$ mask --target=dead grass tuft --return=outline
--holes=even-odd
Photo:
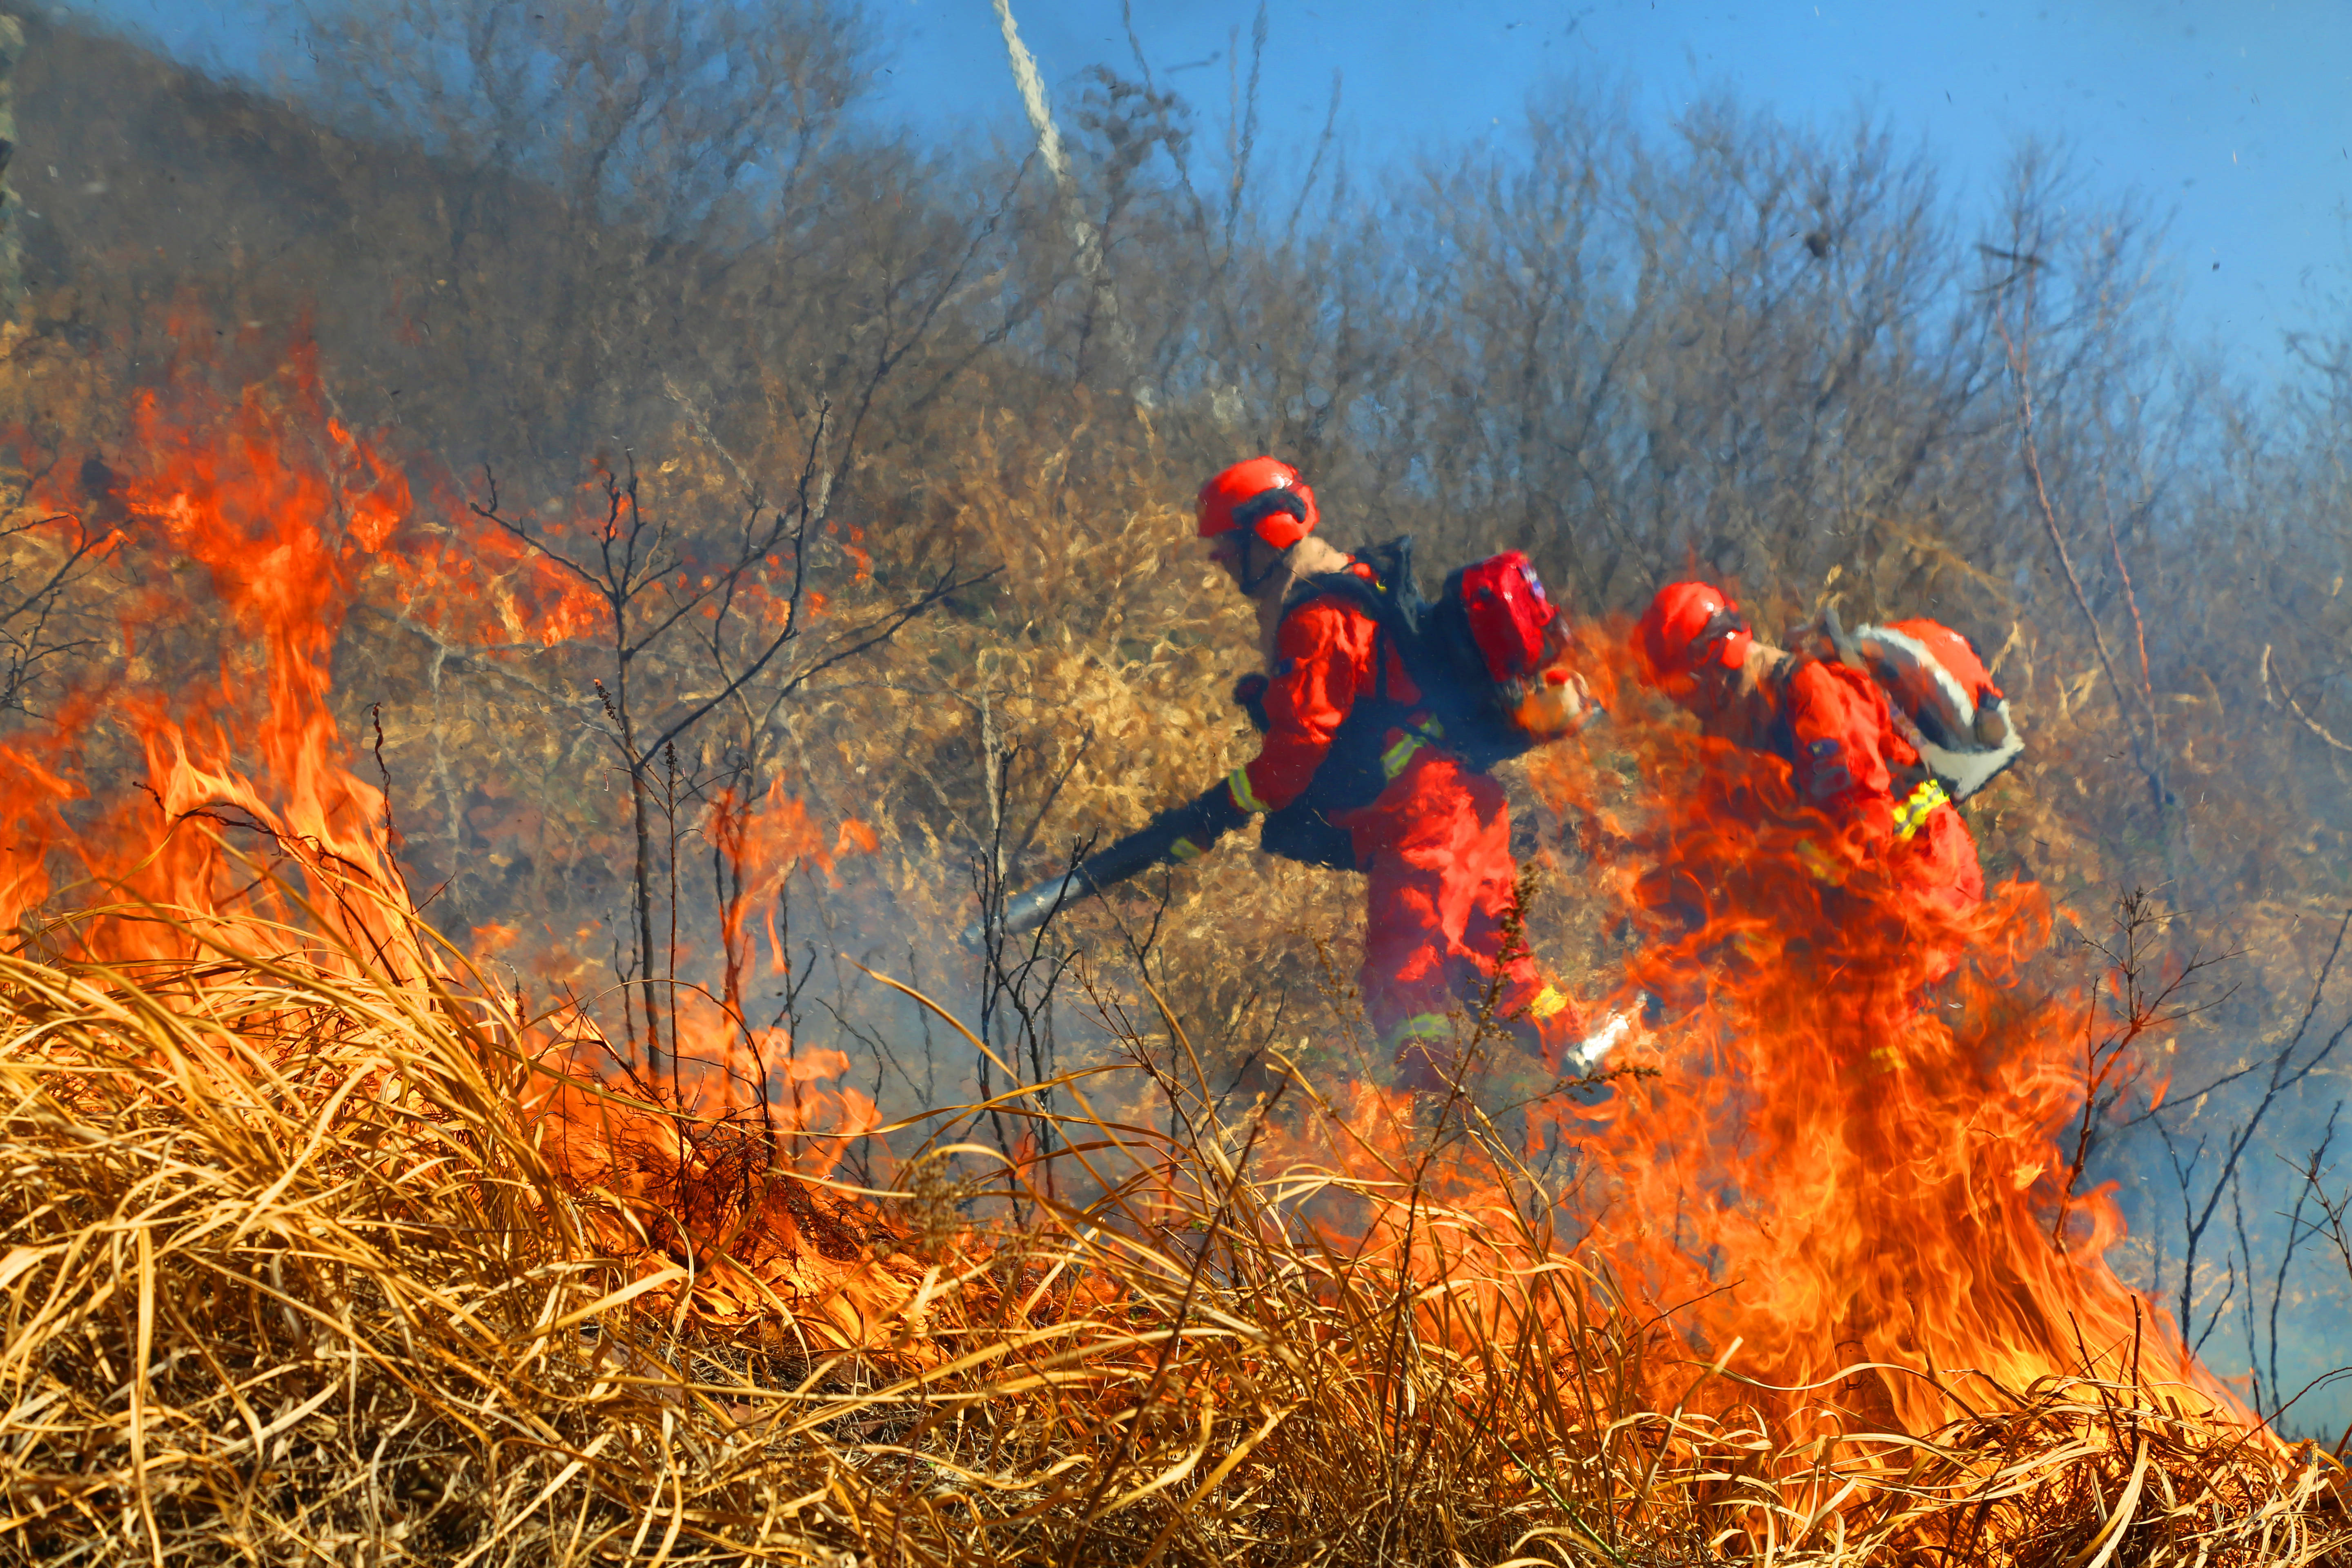
[[[1426,1126],[1381,1155],[1403,1104],[1323,1098],[1297,1074],[1239,1121],[1166,1069],[1153,1125],[1095,1115],[1083,1080],[1063,1079],[1061,1198],[1029,1167],[945,1178],[949,1138],[902,1168],[908,1191],[860,1211],[795,1183],[797,1270],[727,1271],[708,1239],[647,1222],[661,1192],[568,1183],[549,1153],[546,1076],[493,1001],[350,975],[294,952],[117,971],[0,958],[0,1112],[5,1141],[5,1351],[0,1357],[0,1552],[41,1563],[2314,1563],[2352,1561],[2342,1468],[2118,1384],[2075,1380],[2008,1393],[1949,1374],[1956,1420],[1925,1435],[1790,1436],[1746,1413],[1732,1352],[1704,1370],[1529,1218],[1526,1174],[1478,1125]],[[741,1280],[783,1281],[748,1310]]]

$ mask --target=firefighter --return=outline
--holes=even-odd
[[[1350,865],[1366,874],[1368,914],[1360,990],[1370,1021],[1412,1088],[1434,1089],[1453,1075],[1456,1014],[1477,1005],[1493,984],[1517,878],[1503,786],[1446,750],[1441,716],[1431,711],[1391,639],[1353,595],[1317,588],[1317,579],[1345,572],[1376,582],[1375,568],[1336,549],[1315,532],[1320,516],[1312,490],[1291,465],[1264,456],[1234,465],[1207,480],[1198,494],[1198,531],[1213,560],[1255,607],[1265,675],[1247,678],[1236,692],[1265,735],[1259,754],[1197,802],[1176,856],[1187,859],[1252,814],[1272,814],[1264,847],[1318,864]],[[1522,952],[1503,968],[1499,1013],[1529,1045],[1557,1045],[1572,1035],[1575,1010]],[[1293,822],[1302,846],[1320,832],[1332,841],[1326,850],[1283,848]]]
[[[1709,584],[1685,581],[1658,592],[1634,633],[1635,652],[1646,677],[1674,702],[1698,718],[1706,733],[1779,756],[1789,764],[1798,796],[1841,825],[1860,824],[1865,842],[1883,847],[1888,868],[1907,897],[1952,915],[1965,914],[1982,902],[1985,886],[1975,843],[1942,784],[1921,759],[1879,680],[1855,661],[1798,656],[1759,640],[1734,604]],[[1966,639],[1929,622],[1908,622],[1969,698],[1990,713],[2001,696]],[[1804,847],[1810,870],[1826,883],[1843,879],[1830,854],[1809,840]]]

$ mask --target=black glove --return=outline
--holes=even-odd
[[[1153,828],[1172,832],[1175,836],[1168,852],[1174,858],[1186,861],[1198,857],[1225,833],[1245,821],[1248,816],[1234,800],[1229,785],[1222,780],[1191,803],[1159,814],[1152,822]]]
[[[1266,733],[1270,726],[1265,705],[1265,696],[1270,687],[1269,678],[1262,673],[1254,672],[1239,678],[1233,689],[1233,700],[1244,709],[1255,730],[1261,734]]]

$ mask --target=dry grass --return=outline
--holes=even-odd
[[[862,1211],[781,1176],[744,1176],[740,1152],[707,1135],[681,1173],[640,1141],[617,1163],[662,1179],[582,1186],[561,1176],[545,1078],[499,1003],[352,976],[348,961],[289,942],[287,954],[118,971],[0,960],[6,1155],[5,1355],[0,1362],[0,1552],[50,1563],[2295,1563],[2352,1561],[2343,1469],[2116,1384],[2073,1380],[2008,1392],[1954,1378],[1955,1422],[1933,1434],[1801,1440],[1754,1414],[1731,1373],[1698,1369],[1527,1220],[1526,1182],[1476,1121],[1421,1127],[1410,1164],[1372,1155],[1386,1103],[1325,1100],[1302,1081],[1237,1125],[1168,1073],[1160,1128],[1087,1119],[1084,1082],[1067,1082],[1064,1190],[1084,1183],[1089,1202],[1046,1201],[1035,1167],[995,1181],[1027,1194],[1024,1222],[944,1181],[946,1150],[902,1167],[908,1195]],[[735,1215],[793,1212],[784,1268],[737,1268],[668,1221],[709,1212],[712,1183]],[[738,1231],[737,1263],[779,1242]],[[768,1281],[765,1302],[744,1308],[743,1279]]]

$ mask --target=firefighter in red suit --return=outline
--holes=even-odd
[[[1635,630],[1635,650],[1650,679],[1671,700],[1700,719],[1706,732],[1778,755],[1790,764],[1798,795],[1838,823],[1860,823],[1866,841],[1882,847],[1888,868],[1908,897],[1958,916],[1981,903],[1985,887],[1974,839],[1942,787],[1900,728],[1883,687],[1868,671],[1833,658],[1800,658],[1758,640],[1738,608],[1712,585],[1695,582],[1672,584],[1657,593]],[[1895,623],[1925,644],[1977,703],[2000,702],[2000,695],[1966,639],[1931,622]],[[1809,868],[1826,882],[1843,879],[1825,854],[1809,842]],[[1955,953],[1935,966],[1946,973],[1958,962]]]
[[[1467,768],[1444,747],[1442,717],[1431,712],[1380,624],[1347,592],[1318,591],[1315,580],[1343,572],[1375,581],[1374,569],[1315,536],[1319,516],[1312,491],[1290,465],[1263,457],[1234,465],[1206,481],[1198,496],[1198,526],[1214,562],[1255,605],[1267,674],[1246,679],[1236,693],[1265,733],[1261,753],[1191,808],[1196,819],[1174,852],[1186,859],[1251,814],[1270,815],[1264,847],[1318,864],[1351,865],[1367,876],[1367,928],[1360,988],[1371,1023],[1413,1089],[1437,1088],[1453,1075],[1459,1018],[1477,1007],[1492,985],[1517,880],[1505,791],[1491,775]],[[1558,1043],[1573,1030],[1573,1008],[1522,952],[1504,968],[1498,1014],[1533,1044]]]

